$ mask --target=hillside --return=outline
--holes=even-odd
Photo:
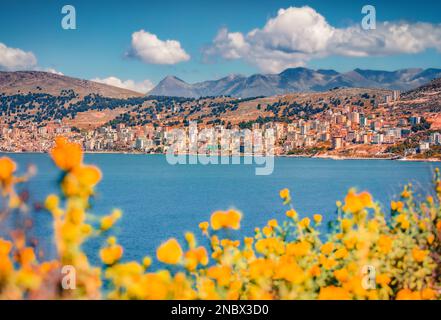
[[[334,70],[314,70],[300,67],[287,69],[279,74],[256,74],[248,77],[240,75],[232,75],[219,79],[190,84],[173,76],[168,76],[147,94],[154,95],[192,97],[227,95],[244,98],[258,96],[270,96],[295,92],[326,91],[337,87],[360,88],[378,88],[392,90],[410,90],[422,85],[437,77],[441,77],[441,69],[420,69],[416,68],[393,71],[369,70],[356,69],[345,73],[340,73]]]
[[[54,95],[59,95],[62,90],[74,90],[81,98],[90,94],[98,94],[106,97],[115,98],[125,98],[141,96],[142,94],[132,91],[99,83],[46,72],[32,71],[21,71],[17,72],[0,72],[0,92],[8,95],[34,93],[44,93]]]

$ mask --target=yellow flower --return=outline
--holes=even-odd
[[[340,287],[330,286],[328,287],[324,287],[320,288],[320,292],[318,298],[320,300],[347,300],[351,299],[350,295],[346,289]]]
[[[289,243],[286,247],[286,251],[287,255],[292,255],[298,257],[305,256],[310,253],[311,245],[309,242],[305,241],[300,241],[302,242],[293,243]]]
[[[286,188],[284,189],[282,189],[279,193],[280,197],[284,200],[286,200],[290,198],[290,193],[288,189]]]
[[[112,214],[101,218],[100,225],[100,227],[102,231],[106,231],[110,229],[121,216],[122,214],[120,210],[114,210]]]
[[[432,244],[434,242],[435,236],[432,234],[430,234],[427,238],[427,242],[430,244]]]
[[[389,236],[383,235],[382,234],[379,238],[378,243],[378,247],[381,252],[385,254],[389,253],[392,247],[392,240]]]
[[[152,262],[152,259],[151,258],[147,256],[148,257],[144,257],[143,260],[143,265],[145,268],[149,268]]]
[[[345,205],[343,206],[343,210],[347,212],[356,213],[360,211],[365,208],[369,208],[373,206],[373,202],[372,197],[368,192],[363,192],[359,194],[357,194],[352,190],[350,190],[345,198]]]
[[[194,234],[191,232],[186,232],[185,234],[185,238],[187,242],[190,249],[193,249],[196,245],[196,240]]]
[[[410,225],[410,223],[405,214],[401,214],[397,216],[395,218],[398,224],[399,223],[401,226],[401,228],[406,229],[408,229]]]
[[[320,249],[323,254],[328,255],[332,252],[334,248],[334,244],[332,242],[328,242],[324,244],[323,244]]]
[[[21,262],[22,266],[26,266],[32,263],[36,260],[36,255],[35,257],[34,249],[30,247],[26,247],[21,250],[20,251],[19,255],[20,259],[20,264]]]
[[[123,250],[122,246],[114,244],[107,247],[101,249],[100,252],[100,257],[103,263],[107,265],[112,265],[116,263],[116,262],[120,260],[123,254]]]
[[[313,218],[316,224],[317,222],[317,224],[321,223],[322,219],[322,215],[318,214],[314,214]]]
[[[96,166],[88,165],[83,165],[81,166],[76,166],[71,172],[78,180],[81,186],[93,187],[94,186],[101,180],[101,175],[102,177],[101,171]]]
[[[278,225],[278,223],[276,219],[272,219],[268,221],[268,226],[273,227],[271,228],[276,228]]]
[[[347,257],[349,253],[348,252],[346,249],[347,248],[341,248],[337,250],[336,250],[334,255],[336,259],[343,259]]]
[[[338,281],[342,283],[348,281],[349,277],[349,273],[348,273],[347,269],[343,268],[342,269],[336,270],[333,273],[335,277]]]
[[[210,267],[207,271],[207,276],[216,280],[217,281],[219,286],[226,286],[230,283],[231,273],[231,268],[227,266],[220,265],[218,266],[214,266]]]
[[[209,223],[205,221],[203,223],[202,221],[199,225],[199,227],[203,233],[206,233],[208,229],[209,225]]]
[[[391,282],[391,278],[388,275],[384,274],[380,274],[376,276],[376,283],[380,284],[382,286],[386,286]]]
[[[299,226],[302,228],[308,228],[310,224],[310,219],[306,217],[304,218],[299,222]]]
[[[242,215],[239,211],[231,209],[225,212],[223,211],[217,211],[212,214],[211,219],[210,219],[213,230],[218,230],[222,228],[227,228],[234,229],[236,230],[240,228],[240,223]]]
[[[399,201],[395,202],[396,201],[391,201],[391,210],[393,211],[400,212],[402,211],[404,206],[403,202]]]
[[[428,255],[429,251],[427,250],[421,250],[418,248],[413,248],[412,251],[412,256],[415,261],[420,262],[424,261],[425,257]]]
[[[421,291],[421,298],[424,300],[431,300],[436,298],[437,296],[437,292],[434,290],[430,288],[426,288]]]
[[[54,194],[50,194],[46,199],[45,202],[45,206],[47,210],[52,211],[57,208],[59,204],[59,200],[58,196]]]
[[[5,183],[9,181],[12,177],[12,176],[16,169],[16,163],[9,158],[7,157],[4,157],[0,158],[0,181],[1,183]]]
[[[397,294],[396,296],[396,300],[420,300],[420,296],[419,292],[414,292],[409,289],[401,289]]]
[[[352,221],[348,219],[347,220],[346,218],[341,220],[341,227],[343,231],[347,231],[351,226],[352,225]]]
[[[316,277],[320,276],[321,272],[320,267],[318,265],[314,265],[314,267],[313,265],[309,271],[309,273],[312,277]]]
[[[401,194],[401,197],[405,199],[410,198],[411,194],[411,193],[406,186],[405,188]]]
[[[182,249],[180,245],[176,239],[172,238],[161,244],[157,250],[157,259],[162,262],[168,264],[176,264],[181,260],[183,253]]]
[[[297,212],[293,209],[288,210],[286,212],[286,216],[290,218],[294,218],[293,219],[297,218]]]
[[[73,143],[68,142],[66,138],[62,137],[55,138],[55,146],[50,153],[52,158],[55,163],[61,170],[68,171],[80,165],[82,161],[82,156],[83,158],[81,147],[79,144]]]
[[[185,258],[186,262],[185,263],[187,269],[191,271],[195,270],[198,264],[207,265],[208,263],[208,257],[206,249],[204,247],[200,246],[200,247],[192,249],[187,252],[186,251]]]

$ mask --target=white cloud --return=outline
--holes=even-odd
[[[430,48],[434,48],[441,52],[441,24],[396,22],[387,22],[377,23],[377,30],[363,30],[360,25],[355,25],[345,28],[336,28],[330,25],[323,16],[310,7],[290,7],[286,9],[280,9],[276,17],[269,19],[263,27],[254,29],[245,34],[238,32],[230,32],[224,28],[220,30],[210,46],[203,51],[206,57],[219,56],[225,59],[243,59],[267,72],[279,72],[288,67],[302,66],[311,59],[334,55],[355,57],[392,55],[402,53],[409,54],[418,53]]]
[[[141,93],[146,93],[151,90],[154,86],[152,82],[149,80],[145,80],[141,82],[136,82],[132,80],[126,80],[124,81],[116,77],[110,76],[112,77],[102,78],[95,78],[90,80],[96,82],[97,82],[122,88],[134,91]]]
[[[127,54],[128,56],[137,58],[147,63],[156,64],[163,64],[167,65],[176,64],[184,61],[188,61],[190,57],[181,46],[180,42],[176,40],[160,40],[156,35],[143,30],[132,33],[131,48]]]
[[[19,70],[34,68],[37,64],[37,60],[35,56],[32,52],[26,52],[18,48],[11,48],[0,42],[0,70],[12,71]]]
[[[46,68],[41,71],[43,71],[59,75],[64,75],[63,73],[53,68]]]

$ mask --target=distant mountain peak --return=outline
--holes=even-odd
[[[314,70],[303,67],[287,68],[278,74],[254,74],[247,77],[239,74],[232,74],[217,80],[211,80],[190,84],[174,76],[167,76],[148,94],[155,95],[192,97],[229,95],[239,97],[268,96],[292,92],[325,91],[337,87],[381,88],[386,89],[409,90],[424,84],[435,78],[441,77],[441,69],[430,68],[425,70],[418,68],[410,68],[393,71],[375,70],[357,68],[349,72],[341,73],[331,69],[324,69]]]

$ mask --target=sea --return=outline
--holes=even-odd
[[[239,164],[235,165],[169,164],[164,155],[124,154],[85,154],[85,163],[97,165],[102,171],[104,177],[97,187],[90,211],[89,220],[92,224],[98,224],[100,216],[108,214],[115,208],[123,210],[123,217],[108,234],[92,238],[84,244],[84,248],[93,263],[99,263],[98,252],[108,235],[115,235],[124,248],[124,261],[139,260],[146,256],[155,257],[155,248],[170,237],[175,237],[184,244],[184,232],[193,231],[201,244],[206,244],[206,240],[199,231],[198,224],[202,221],[208,221],[212,212],[234,208],[241,211],[243,215],[240,231],[229,231],[225,236],[239,238],[253,234],[254,228],[264,226],[269,219],[284,220],[286,208],[279,196],[279,191],[285,187],[290,190],[294,207],[300,216],[309,217],[316,213],[323,214],[323,230],[329,222],[336,218],[336,200],[343,200],[350,187],[361,191],[367,190],[385,207],[389,207],[390,201],[398,198],[404,185],[412,183],[416,194],[422,197],[432,192],[432,181],[434,169],[441,166],[441,162],[420,162],[385,160],[344,160],[305,158],[276,157],[272,175],[256,175],[255,165]],[[18,153],[6,155],[15,160],[19,166],[19,172],[25,172],[28,165],[36,165],[37,173],[24,187],[29,193],[31,208],[40,205],[48,194],[59,192],[58,185],[60,174],[47,154]],[[40,248],[48,258],[56,255],[52,240],[52,221],[50,215],[43,210],[31,210],[31,216],[34,222],[31,233],[38,241]]]

